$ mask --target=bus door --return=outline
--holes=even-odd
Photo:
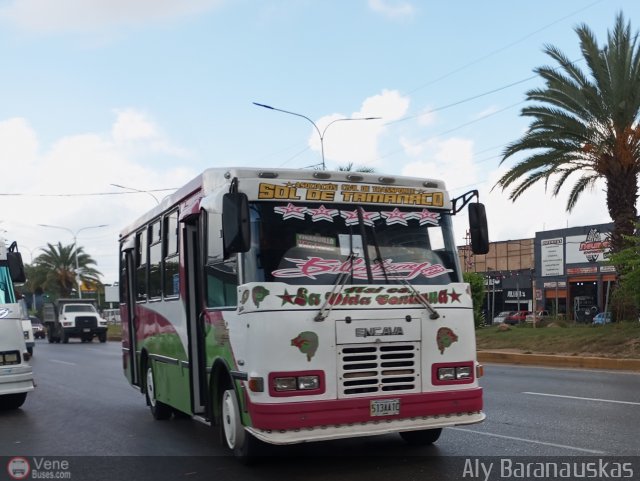
[[[204,312],[201,308],[202,304],[202,241],[201,216],[192,216],[185,220],[184,237],[186,296],[185,300],[187,309],[187,326],[189,346],[190,385],[193,414],[206,414],[207,395],[204,316]]]
[[[130,248],[124,245],[121,257],[121,267],[123,274],[120,282],[124,284],[120,287],[123,298],[121,302],[125,304],[126,320],[128,328],[128,342],[129,346],[128,359],[130,382],[133,385],[141,387],[140,377],[136,327],[138,323],[138,318],[136,308],[136,304],[135,279],[136,271],[135,252],[132,244]]]

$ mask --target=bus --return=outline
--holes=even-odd
[[[14,289],[14,283],[23,283],[26,279],[22,257],[18,250],[16,241],[7,247],[4,239],[0,237],[0,410],[8,410],[20,408],[25,401],[28,393],[34,390],[34,381],[32,369],[30,362],[31,354],[27,348],[26,340],[31,333],[23,330],[22,320],[24,316]]]
[[[487,216],[475,190],[452,200],[441,180],[353,172],[246,168],[209,168],[120,233],[120,311],[122,323],[122,360],[126,379],[143,394],[154,418],[160,421],[180,412],[214,427],[230,451],[243,461],[257,456],[263,443],[281,445],[397,432],[410,444],[435,443],[444,427],[482,422],[485,416],[482,410],[481,366],[477,362],[472,300],[469,284],[464,284],[452,227],[452,217],[468,205],[472,249],[476,254],[488,252]]]

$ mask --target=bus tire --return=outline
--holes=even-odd
[[[172,409],[167,405],[156,399],[156,388],[153,370],[151,363],[149,363],[146,367],[145,387],[146,399],[152,415],[155,420],[165,420],[170,418],[172,414]]]
[[[222,394],[220,408],[223,440],[227,448],[232,451],[235,457],[244,464],[252,464],[256,459],[259,453],[260,445],[260,441],[245,430],[241,420],[241,416],[240,409],[235,391],[232,389],[227,389]]]
[[[422,430],[401,432],[399,433],[402,438],[407,444],[419,446],[429,445],[432,444],[438,440],[442,432],[442,428],[438,428],[436,429]]]
[[[0,396],[0,409],[7,410],[11,410],[20,408],[26,400],[27,394],[26,392],[24,393],[11,394]]]

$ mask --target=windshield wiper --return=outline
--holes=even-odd
[[[375,228],[375,224],[371,228],[372,234],[372,238],[376,254],[376,258],[374,260],[380,267],[382,271],[386,284],[389,284],[389,281],[383,259],[382,258]],[[359,207],[359,220],[361,221],[363,207]]]
[[[400,279],[401,283],[410,289],[414,295],[418,300],[423,307],[428,311],[430,315],[429,314],[430,319],[434,320],[439,319],[440,315],[431,305],[422,294],[418,292],[416,288],[405,279]]]
[[[314,318],[314,321],[321,322],[325,320],[330,313],[333,306],[330,302],[334,297],[335,295],[339,295],[344,287],[349,276],[351,275],[353,280],[353,262],[355,257],[355,253],[353,249],[353,233],[351,228],[349,231],[349,254],[346,259],[346,262],[349,262],[351,268],[349,272],[344,271],[339,273],[334,283],[331,291],[328,295],[319,311]],[[336,292],[336,287],[339,290]]]
[[[424,308],[429,312],[430,319],[434,320],[440,318],[439,314],[424,297],[423,295],[419,293],[415,287],[405,279],[398,279],[401,283],[410,289],[413,294]],[[377,257],[373,261],[378,263],[382,270],[386,283],[389,283],[388,277],[386,271],[383,260],[381,256],[375,225],[371,225],[372,238]],[[361,212],[362,208],[360,206],[359,211],[359,219],[361,222]]]

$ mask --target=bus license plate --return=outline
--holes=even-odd
[[[90,332],[91,329],[89,328],[83,328],[83,332]]]
[[[375,400],[371,401],[370,406],[370,414],[372,417],[381,416],[385,416],[396,415],[400,413],[400,399],[386,399],[384,400]]]

